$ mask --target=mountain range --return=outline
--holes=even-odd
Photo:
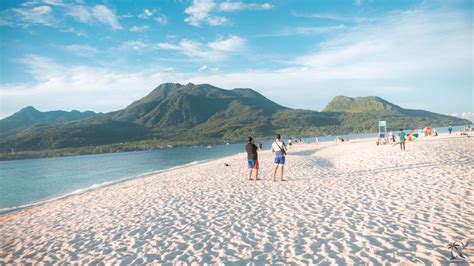
[[[249,135],[259,138],[271,137],[277,132],[287,136],[309,136],[328,134],[355,133],[377,131],[377,120],[387,120],[389,128],[418,128],[426,126],[440,126],[469,124],[467,120],[420,110],[405,109],[378,97],[354,97],[336,96],[321,112],[287,108],[268,99],[254,90],[246,88],[238,88],[230,90],[221,89],[208,84],[191,84],[166,83],[159,86],[146,96],[132,103],[122,110],[107,113],[54,111],[50,112],[40,112],[32,107],[25,108],[7,118],[0,120],[0,159],[10,159],[133,150],[160,148],[169,145],[185,145],[208,144],[242,141]]]
[[[70,112],[62,111],[55,111],[41,112],[33,107],[29,106],[22,109],[18,112],[7,118],[0,120],[0,135],[5,135],[14,133],[26,128],[34,126],[47,125],[52,125],[72,121],[83,119],[95,116],[97,115],[97,113],[90,111],[81,112],[74,110]]]

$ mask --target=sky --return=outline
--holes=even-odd
[[[0,8],[0,119],[8,116],[27,106],[33,106],[42,111],[57,110],[72,110],[106,112],[122,109],[132,102],[146,95],[161,83],[169,82],[190,83],[207,83],[224,89],[241,88],[252,88],[272,100],[287,107],[321,111],[334,96],[378,96],[405,108],[421,109],[447,114],[462,114],[474,120],[473,69],[473,1],[400,1],[354,0],[347,1],[283,0],[253,1],[235,0],[119,0],[45,0],[23,1],[1,0]]]

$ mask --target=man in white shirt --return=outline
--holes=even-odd
[[[278,168],[280,168],[280,171],[281,181],[285,181],[283,178],[284,171],[285,157],[287,150],[285,143],[281,141],[281,135],[277,133],[275,142],[272,143],[272,152],[275,152],[275,157],[274,164],[275,166],[273,172],[273,181],[275,181],[275,178]]]

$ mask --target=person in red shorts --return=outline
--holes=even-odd
[[[259,162],[258,161],[257,146],[253,143],[253,139],[250,135],[247,140],[248,142],[246,145],[247,157],[248,161],[249,175],[249,180],[253,180],[252,177],[253,170],[255,170],[255,181],[260,180],[258,177]]]

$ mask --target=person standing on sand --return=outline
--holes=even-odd
[[[258,174],[259,164],[258,160],[257,147],[253,142],[253,139],[250,135],[247,140],[249,141],[246,145],[249,173],[249,180],[253,180],[252,177],[252,173],[254,169],[255,171],[255,181],[260,180],[259,178],[258,180]]]
[[[452,132],[452,128],[451,125],[448,127],[449,134],[450,136]]]
[[[275,154],[274,166],[273,175],[273,181],[275,181],[275,179],[278,168],[280,168],[280,177],[281,181],[286,181],[283,179],[284,171],[285,157],[287,150],[285,143],[281,141],[281,135],[277,133],[275,142],[272,143],[272,147],[271,151],[276,153]]]
[[[399,136],[400,140],[400,147],[402,151],[405,151],[405,141],[406,133],[402,130],[404,129],[400,129],[400,132],[398,136]]]

